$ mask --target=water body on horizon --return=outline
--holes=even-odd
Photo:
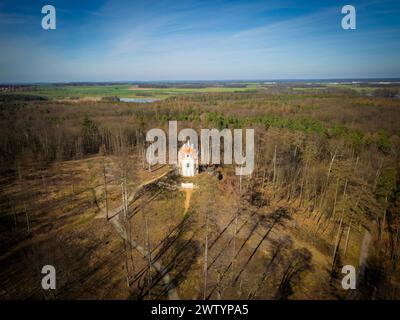
[[[151,98],[120,98],[118,99],[122,102],[128,102],[145,103],[149,103],[157,101],[159,101],[159,99]]]

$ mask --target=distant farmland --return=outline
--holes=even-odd
[[[231,86],[227,87],[221,86],[213,86],[196,88],[176,87],[171,87],[161,88],[157,87],[153,88],[148,86],[144,87],[135,87],[131,84],[93,85],[40,85],[26,89],[28,90],[18,90],[14,93],[21,93],[47,97],[53,99],[68,99],[114,97],[138,98],[143,97],[148,97],[162,99],[179,94],[217,92],[235,92],[252,91],[258,88],[260,85],[252,83],[244,86],[243,85],[236,87]]]
[[[262,81],[245,82],[219,81],[213,82],[166,82],[142,83],[138,84],[132,83],[84,83],[52,84],[8,85],[0,85],[0,94],[23,94],[27,96],[39,96],[50,99],[61,100],[69,100],[92,99],[99,100],[104,97],[133,98],[149,98],[161,100],[166,98],[184,94],[227,93],[244,93],[259,92],[276,94],[289,93],[298,93],[317,94],[322,92],[339,93],[351,93],[361,95],[390,96],[394,96],[398,95],[399,89],[399,83],[395,82],[390,84],[383,85],[371,82],[360,83],[340,82],[335,83],[321,82],[292,82],[288,81],[265,83]]]

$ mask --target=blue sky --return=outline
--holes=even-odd
[[[400,77],[400,1],[296,1],[292,0],[236,1],[220,1],[170,0],[166,1],[102,0],[0,0],[0,82],[108,81],[175,80],[279,79],[354,78]],[[41,27],[41,7],[47,4],[53,4],[57,11],[57,30],[44,31]],[[357,11],[357,30],[343,30],[341,26],[341,7],[347,4],[353,4]]]

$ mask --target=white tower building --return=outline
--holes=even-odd
[[[189,177],[195,176],[198,172],[198,155],[197,150],[193,147],[195,146],[188,141],[180,148],[180,149],[178,153],[178,168],[179,172],[182,176]]]

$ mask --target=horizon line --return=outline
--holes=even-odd
[[[313,81],[354,81],[360,80],[358,81],[391,80],[391,81],[396,80],[400,81],[400,76],[398,77],[362,77],[348,78],[350,77],[342,78],[292,78],[276,79],[272,78],[258,79],[251,78],[235,79],[191,79],[193,80],[185,79],[181,80],[177,79],[159,80],[105,80],[95,81],[91,80],[87,81],[86,80],[70,81],[26,81],[4,82],[0,82],[0,85],[35,84],[74,84],[95,83],[102,84],[117,83],[121,84],[128,83],[156,83],[179,82],[183,83],[210,82],[290,82]]]

